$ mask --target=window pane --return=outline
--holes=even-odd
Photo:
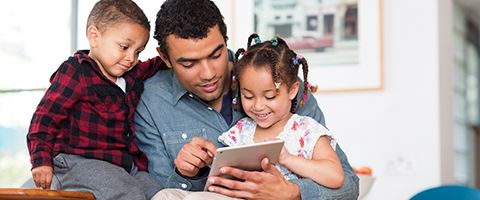
[[[48,86],[48,78],[61,63],[72,53],[71,46],[71,1],[59,0],[46,0],[42,1],[20,0],[14,1],[0,1],[0,20],[0,27],[2,27],[2,34],[0,34],[0,60],[2,60],[2,69],[8,69],[0,74],[0,90],[26,88],[43,88]]]
[[[30,92],[6,93],[0,94],[0,122],[0,187],[17,187],[22,185],[30,176],[30,165],[28,152],[26,142],[26,135],[32,115],[35,109],[44,93],[43,91],[34,92],[28,91]]]
[[[45,0],[41,1],[21,0],[14,1],[0,1],[0,25],[2,29],[0,36],[0,58],[3,70],[0,74],[0,187],[20,187],[31,175],[29,157],[26,142],[26,135],[32,115],[44,92],[43,90],[33,91],[29,90],[21,91],[25,89],[45,88],[49,86],[49,78],[62,62],[72,54],[72,30],[71,26],[72,16],[72,1],[60,0]]]

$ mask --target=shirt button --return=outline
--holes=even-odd
[[[212,111],[213,109],[210,107],[208,107],[208,110]]]
[[[182,182],[181,186],[184,190],[185,189],[187,188],[187,184],[183,183]]]
[[[182,133],[181,136],[183,139],[186,139],[188,135],[186,133]]]
[[[192,98],[193,98],[193,94],[189,93],[188,96]]]

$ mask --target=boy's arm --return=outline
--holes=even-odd
[[[55,141],[60,129],[62,128],[62,123],[67,117],[68,111],[78,100],[84,84],[82,84],[80,72],[71,64],[64,62],[50,79],[51,84],[45,93],[33,115],[27,136],[27,143],[31,159],[32,169],[41,166],[52,166],[52,153]]]
[[[302,199],[345,199],[343,200],[352,199],[357,199],[358,197],[359,187],[358,178],[353,171],[351,167],[345,154],[338,144],[336,146],[336,153],[341,163],[344,173],[344,180],[343,184],[340,188],[336,189],[332,189],[316,184],[313,180],[304,178],[291,180],[290,181],[298,185],[300,189]],[[316,120],[321,124],[325,126],[325,118],[314,97],[309,91],[307,94],[307,100],[303,107],[297,107],[297,112],[299,115],[308,116]],[[297,97],[298,103],[302,95],[303,89],[303,84],[300,84],[300,88]]]
[[[131,74],[135,77],[137,77],[142,80],[145,80],[151,77],[155,74],[160,70],[163,70],[168,69],[167,65],[165,64],[159,56],[157,56],[144,61],[145,62],[139,61],[137,64],[132,70],[130,73]]]

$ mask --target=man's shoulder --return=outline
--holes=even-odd
[[[165,93],[165,95],[171,95],[171,92],[173,88],[172,80],[173,78],[173,71],[171,70],[159,70],[155,75],[148,79],[144,82],[144,94],[159,93]]]

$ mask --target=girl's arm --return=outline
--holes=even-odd
[[[330,140],[328,136],[321,136],[317,141],[314,148],[312,159],[308,159],[290,154],[284,149],[283,149],[279,159],[280,164],[286,167],[290,170],[296,174],[306,178],[309,178],[319,184],[329,188],[338,188],[342,186],[344,179],[344,175],[339,158],[337,157],[336,153],[332,148],[330,144]]]

